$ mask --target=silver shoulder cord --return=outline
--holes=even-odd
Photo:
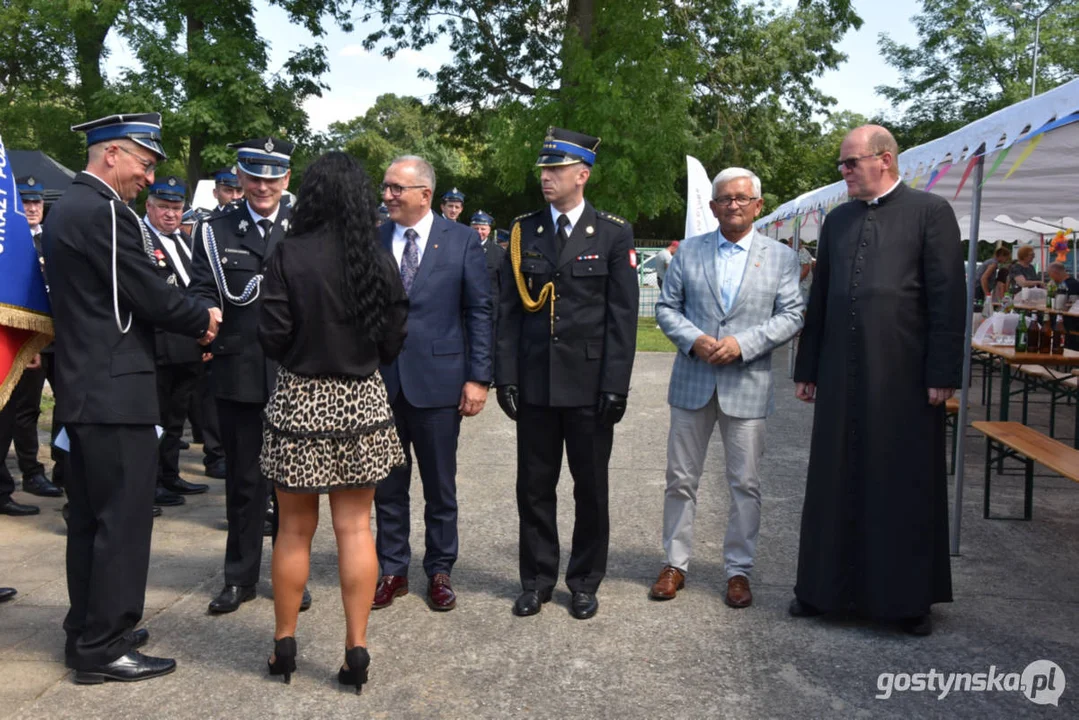
[[[251,304],[259,297],[263,275],[258,274],[251,278],[239,296],[232,295],[227,284],[213,230],[209,223],[205,223],[202,228],[203,242],[209,264],[218,290],[218,294],[223,306],[224,299],[237,306],[245,306]]]
[[[112,236],[111,261],[114,316],[118,329],[121,334],[125,334],[129,332],[132,321],[133,314],[129,313],[125,328],[120,316],[118,293],[117,258],[117,246],[118,240],[117,236],[115,203],[110,201]]]

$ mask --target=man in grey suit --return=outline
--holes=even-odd
[[[698,487],[711,434],[718,423],[724,445],[730,505],[724,552],[728,585],[725,600],[730,607],[743,608],[752,603],[749,581],[760,524],[760,488],[759,465],[764,450],[765,417],[774,409],[771,364],[772,350],[792,338],[802,326],[803,301],[799,288],[798,256],[790,249],[754,231],[753,223],[762,208],[760,179],[743,168],[727,168],[714,178],[711,208],[720,225],[717,231],[683,240],[667,272],[655,315],[661,328],[678,349],[669,386],[670,421],[663,538],[667,561],[649,595],[658,600],[673,598],[684,585],[690,554]]]

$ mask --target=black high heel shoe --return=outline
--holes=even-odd
[[[356,694],[360,694],[364,683],[368,681],[368,670],[370,663],[370,657],[366,647],[357,646],[351,649],[346,650],[345,664],[347,669],[343,666],[339,671],[338,680],[341,685],[354,685]]]
[[[290,684],[292,672],[296,670],[296,661],[297,649],[295,637],[286,637],[274,641],[274,661],[268,661],[269,674],[273,676],[282,675],[285,683]]]

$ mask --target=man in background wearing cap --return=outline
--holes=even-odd
[[[485,255],[491,290],[492,316],[493,327],[497,329],[497,321],[498,299],[500,295],[501,281],[501,270],[506,254],[504,249],[497,244],[491,234],[494,220],[492,216],[479,209],[472,217],[470,224],[479,236]],[[492,349],[496,341],[492,340]]]
[[[155,359],[157,367],[157,390],[164,433],[160,441],[160,455],[156,504],[163,506],[184,504],[184,495],[205,493],[209,485],[189,483],[179,476],[180,443],[187,410],[201,369],[203,349],[189,337],[156,328],[155,333]],[[179,229],[186,192],[183,180],[170,176],[158,180],[150,186],[144,222],[152,240],[157,274],[167,283],[187,292],[191,279],[192,239]]]
[[[214,172],[214,184],[213,195],[218,204],[216,212],[225,212],[232,204],[242,200],[244,193],[236,174],[231,168],[224,168]]]
[[[408,593],[411,470],[413,453],[419,468],[425,504],[425,553],[423,564],[428,579],[427,601],[435,611],[452,611],[457,600],[449,579],[458,554],[458,509],[456,491],[457,449],[461,418],[477,415],[485,405],[491,374],[491,299],[485,261],[476,231],[434,214],[431,209],[436,179],[432,165],[416,155],[395,158],[386,171],[380,188],[391,219],[379,229],[383,246],[395,256],[409,300],[408,335],[400,354],[391,364],[380,366],[407,464],[394,470],[376,489],[377,536],[376,548],[382,572],[372,609],[387,607],[398,596]]]
[[[149,560],[158,448],[155,426],[160,420],[155,381],[154,326],[208,342],[217,335],[220,310],[186,295],[157,276],[149,235],[128,204],[154,180],[155,164],[166,157],[161,142],[159,113],[136,115],[115,115],[72,128],[87,133],[88,164],[53,208],[42,239],[55,330],[56,402],[53,421],[63,424],[70,448],[65,481],[70,507],[67,546],[67,584],[71,606],[63,625],[67,635],[65,658],[78,683],[144,680],[174,671],[175,660],[145,656],[136,650],[148,641],[148,631],[134,628],[142,617]]]
[[[18,465],[23,477],[22,488],[27,493],[43,497],[60,497],[64,492],[47,478],[44,467],[38,460],[38,424],[43,387],[52,362],[52,345],[42,350],[40,358],[25,369],[8,402],[0,411],[0,514],[23,516],[39,514],[40,510],[38,506],[19,503],[12,498],[16,485],[3,460],[14,441]],[[31,176],[16,178],[16,184],[39,256],[44,206],[44,187]]]
[[[454,187],[442,195],[441,207],[441,211],[444,218],[453,222],[457,222],[463,211],[464,194]]]
[[[281,200],[290,178],[290,159],[294,144],[267,136],[229,145],[237,151],[237,176],[246,199],[199,225],[191,282],[194,293],[210,301],[220,298],[227,318],[222,334],[209,346],[213,356],[210,384],[216,403],[226,466],[226,501],[228,532],[224,564],[224,587],[208,606],[213,614],[233,613],[242,603],[254,599],[259,578],[267,504],[273,488],[259,466],[262,443],[262,413],[276,380],[276,365],[266,358],[256,334],[261,303],[257,299],[265,263],[288,229],[290,208]],[[305,589],[304,609],[311,603]]]
[[[599,610],[596,592],[606,570],[609,534],[608,467],[614,428],[625,412],[635,348],[639,292],[632,229],[624,219],[595,209],[583,198],[599,139],[552,127],[538,159],[542,191],[550,206],[515,219],[509,251],[503,267],[495,370],[498,403],[517,425],[517,502],[520,520],[520,574],[523,590],[512,610],[519,616],[535,615],[551,597],[559,569],[556,494],[564,445],[574,483],[575,523],[566,581],[572,593],[570,611],[577,619],[589,619]]]

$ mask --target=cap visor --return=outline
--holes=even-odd
[[[583,163],[584,161],[579,158],[568,157],[560,155],[541,155],[537,161],[536,166],[544,167],[545,166],[562,166]]]
[[[275,179],[283,177],[289,170],[289,168],[276,165],[269,165],[244,162],[240,161],[238,165],[243,172],[250,176],[269,179]]]
[[[127,138],[156,154],[160,160],[167,160],[167,156],[160,142],[151,138],[141,137],[137,138],[133,137]]]

